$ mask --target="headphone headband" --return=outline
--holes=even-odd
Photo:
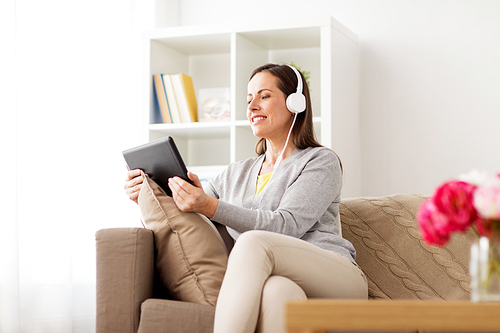
[[[295,73],[296,74],[298,83],[297,84],[297,88],[296,93],[302,94],[303,86],[302,82],[302,78],[298,70],[294,67],[290,65],[288,65]]]
[[[296,92],[291,94],[287,97],[286,104],[289,111],[296,114],[302,112],[306,109],[306,99],[302,92],[303,86],[302,78],[299,72],[294,66],[288,65],[295,73],[297,77],[297,88]]]

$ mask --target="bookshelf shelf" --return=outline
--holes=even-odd
[[[209,138],[213,136],[229,136],[231,124],[230,122],[197,122],[195,123],[165,124],[150,124],[149,131],[161,133],[160,137],[168,135],[189,138]]]
[[[156,29],[145,34],[145,65],[144,84],[145,90],[144,111],[147,116],[147,137],[150,141],[169,135],[174,138],[188,167],[200,168],[224,165],[255,155],[254,146],[257,139],[253,135],[246,117],[246,85],[253,69],[268,62],[281,63],[295,62],[302,69],[310,72],[310,84],[314,115],[315,132],[321,144],[335,150],[342,160],[344,167],[344,196],[358,195],[360,190],[360,171],[358,113],[358,78],[359,74],[357,37],[345,27],[329,16],[207,26],[182,26]],[[229,87],[231,100],[231,120],[223,122],[207,122],[172,124],[154,124],[158,110],[152,82],[152,75],[183,72],[192,77],[196,94],[199,89]]]

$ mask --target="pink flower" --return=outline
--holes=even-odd
[[[422,204],[416,215],[423,238],[427,243],[442,246],[448,242],[453,232],[464,232],[471,227],[476,229],[480,235],[488,237],[500,237],[500,173],[491,177],[477,170],[461,177],[461,180],[447,182],[440,186],[433,195]]]
[[[459,231],[463,232],[473,224],[477,217],[477,213],[473,203],[473,193],[477,186],[461,181],[451,181],[446,183],[445,183],[438,188],[433,198],[433,202],[439,212],[440,212],[448,217],[450,225],[448,227],[452,231]]]
[[[497,177],[488,182],[484,185],[479,187],[475,192],[473,198],[473,203],[479,215],[480,216],[485,219],[491,219],[500,220],[500,181]]]
[[[449,227],[449,220],[447,216],[439,211],[431,198],[425,201],[421,206],[417,214],[417,219],[419,223],[420,230],[423,236],[424,241],[431,245],[434,244],[439,246],[443,246],[449,241],[452,230]]]

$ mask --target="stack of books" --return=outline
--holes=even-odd
[[[180,73],[178,74],[163,74],[153,75],[153,79],[161,122],[166,123],[186,123],[197,122],[198,120],[197,114],[198,110],[197,102],[194,90],[192,78],[186,74]]]

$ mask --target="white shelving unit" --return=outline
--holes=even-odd
[[[254,147],[257,140],[253,135],[246,117],[246,99],[248,79],[253,69],[268,62],[279,63],[295,62],[304,70],[311,72],[310,85],[314,114],[314,122],[316,134],[321,144],[333,149],[341,158],[344,168],[344,197],[360,195],[360,145],[358,119],[359,62],[357,38],[351,31],[329,16],[212,26],[182,26],[156,29],[145,34],[145,73],[144,77],[145,97],[144,107],[147,137],[150,141],[169,135],[174,137],[179,149],[189,168],[229,164],[235,161],[255,156]],[[196,94],[200,88],[229,87],[231,96],[231,120],[225,122],[173,124],[152,124],[156,103],[154,99],[152,80],[153,74],[181,72],[192,76]]]

